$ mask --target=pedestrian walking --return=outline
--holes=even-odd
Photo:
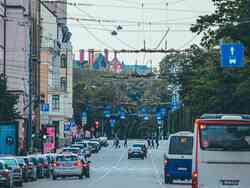
[[[151,142],[152,149],[154,149],[154,139],[152,137]]]
[[[160,140],[156,139],[156,149],[160,148],[159,147],[159,141]]]
[[[147,138],[148,149],[152,148],[151,147],[151,143],[149,138]]]
[[[125,138],[124,143],[124,148],[127,148],[127,138]]]

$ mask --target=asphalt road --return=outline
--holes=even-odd
[[[91,177],[87,179],[80,180],[72,178],[68,179],[59,179],[55,181],[48,179],[40,180],[36,182],[31,182],[24,185],[24,188],[80,188],[84,187],[91,188],[145,188],[191,188],[191,184],[180,182],[176,182],[172,185],[165,185],[163,182],[163,176],[162,169],[163,159],[162,161],[165,144],[161,143],[160,149],[149,150],[149,154],[147,159],[143,160],[138,159],[127,159],[127,149],[122,148],[118,149],[115,149],[111,147],[102,149],[101,152],[91,157]],[[134,143],[135,141],[130,140],[129,143],[130,144]]]

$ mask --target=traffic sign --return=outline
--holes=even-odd
[[[41,111],[44,112],[49,112],[49,104],[47,103],[45,103],[41,105]]]
[[[244,48],[243,44],[222,44],[220,47],[221,62],[221,66],[227,68],[237,68],[244,67]]]

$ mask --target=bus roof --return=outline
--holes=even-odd
[[[172,136],[193,136],[193,133],[188,131],[182,131],[169,135]]]
[[[219,119],[224,120],[250,120],[250,115],[242,114],[205,114],[201,116],[201,119],[205,119],[210,120],[208,119],[215,120],[221,120]]]

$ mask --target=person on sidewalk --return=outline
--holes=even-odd
[[[124,143],[124,148],[127,148],[127,138],[125,138]]]

